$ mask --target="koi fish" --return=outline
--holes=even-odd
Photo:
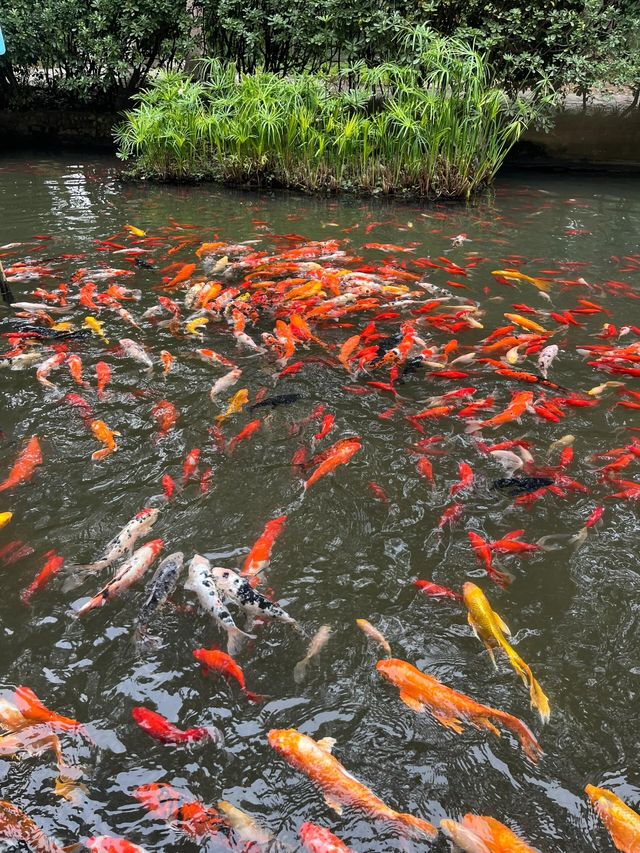
[[[466,814],[460,822],[444,819],[440,822],[440,827],[444,834],[464,853],[540,853],[537,849],[530,846],[512,832],[508,827],[491,817]]]
[[[490,487],[490,490],[502,492],[512,497],[520,495],[527,495],[549,486],[555,483],[553,479],[546,477],[509,477],[496,479]]]
[[[539,353],[537,361],[537,368],[544,379],[548,379],[548,372],[552,363],[556,357],[559,351],[559,347],[554,344],[544,347]]]
[[[519,419],[533,402],[533,392],[514,392],[512,401],[506,409],[489,419],[470,423],[468,430],[475,431],[473,430],[489,427],[496,428],[496,427]]]
[[[526,543],[519,541],[525,530],[515,530],[508,533],[499,540],[487,543],[490,550],[500,553],[507,554],[533,553],[541,550],[539,545]]]
[[[588,784],[584,789],[594,809],[602,820],[610,835],[615,847],[623,853],[640,853],[640,815],[628,806],[619,798],[609,790]]]
[[[510,269],[498,270],[491,271],[492,275],[508,280],[521,281],[529,283],[536,287],[537,289],[546,293],[550,291],[550,284],[546,280],[531,277],[516,270]]]
[[[36,371],[36,377],[39,383],[45,387],[50,388],[56,388],[57,386],[48,379],[48,377],[52,370],[63,364],[67,357],[65,352],[59,352],[48,358],[39,365]]]
[[[212,740],[220,746],[224,743],[221,733],[213,727],[200,727],[183,730],[172,724],[163,716],[144,707],[139,706],[132,709],[132,715],[135,722],[150,736],[164,744],[172,745],[196,743],[206,739]]]
[[[145,600],[139,612],[136,629],[136,635],[139,636],[145,632],[151,620],[161,609],[176,589],[184,566],[184,556],[182,552],[175,552],[161,561],[145,590]]]
[[[488,543],[481,537],[473,531],[469,531],[468,536],[471,546],[478,561],[484,565],[487,575],[499,585],[504,588],[508,586],[513,580],[512,576],[495,568],[492,562],[491,550]]]
[[[111,370],[109,366],[106,362],[101,361],[96,364],[97,393],[98,399],[102,399],[104,395],[104,390],[111,380]]]
[[[534,321],[519,314],[509,313],[505,313],[504,316],[511,322],[527,330],[543,334],[550,334],[544,328]]]
[[[132,339],[124,338],[119,341],[121,347],[125,355],[130,358],[145,366],[147,373],[152,373],[154,365],[152,361],[143,348]]]
[[[85,842],[85,846],[93,853],[146,853],[144,848],[125,839],[104,835],[91,837]]]
[[[517,736],[525,753],[534,764],[542,754],[541,747],[527,726],[515,716],[479,703],[467,696],[448,687],[433,677],[421,672],[407,662],[397,659],[379,660],[376,666],[378,672],[400,690],[399,699],[418,714],[428,710],[437,722],[458,734],[462,733],[465,722],[479,729],[485,729],[499,736],[499,732],[491,720],[500,724]]]
[[[214,401],[216,397],[237,383],[242,375],[242,369],[235,367],[214,383],[209,394],[211,400]]]
[[[90,315],[84,318],[84,326],[91,330],[91,332],[104,341],[105,345],[110,343],[103,330],[104,322],[98,320]]]
[[[228,683],[232,680],[236,681],[242,691],[250,702],[258,703],[266,700],[266,697],[250,691],[246,689],[245,678],[242,670],[238,665],[228,654],[216,649],[207,649],[201,648],[193,651],[193,656],[202,665],[203,673],[214,672],[223,676]]]
[[[390,645],[382,633],[372,625],[365,619],[356,619],[356,624],[363,632],[367,636],[375,642],[379,644],[380,646],[388,656],[391,656],[391,649]]]
[[[217,425],[221,425],[223,423],[232,415],[241,411],[248,402],[249,395],[247,389],[240,389],[231,399],[224,413],[218,416],[214,419]]]
[[[60,715],[46,707],[31,689],[25,686],[18,686],[12,696],[12,700],[24,718],[34,723],[42,723],[54,729],[65,731],[78,731],[84,733],[84,726],[74,719]]]
[[[243,441],[247,440],[261,428],[262,422],[259,418],[248,423],[238,434],[231,439],[228,445],[228,450],[229,454],[232,454],[237,446]]]
[[[173,427],[180,413],[172,403],[166,400],[160,400],[151,410],[151,414],[158,424],[158,439],[165,437]]]
[[[215,584],[225,598],[244,610],[250,619],[256,616],[275,620],[298,627],[298,623],[281,607],[253,589],[249,581],[231,570],[221,567],[213,567],[211,571]]]
[[[424,594],[434,598],[446,598],[457,601],[462,601],[462,595],[453,591],[448,588],[426,580],[415,580],[412,584]]]
[[[295,769],[305,774],[323,793],[328,806],[341,814],[343,805],[347,805],[376,818],[389,821],[402,827],[412,833],[432,838],[437,834],[435,827],[427,821],[408,814],[397,812],[390,808],[369,789],[352,776],[331,753],[335,740],[331,738],[324,738],[318,741],[293,729],[285,730],[271,729],[268,734],[268,741],[271,747]]]
[[[42,589],[47,583],[51,577],[58,573],[64,564],[65,558],[56,554],[55,550],[50,550],[45,556],[45,565],[32,582],[21,594],[21,600],[27,606],[34,594]]]
[[[185,589],[195,593],[203,610],[211,616],[221,628],[227,632],[229,653],[235,654],[240,650],[243,638],[252,637],[238,628],[228,610],[223,603],[211,571],[210,562],[203,556],[196,554],[192,559],[189,565],[188,579],[185,584]]]
[[[79,609],[76,615],[80,617],[93,610],[104,606],[127,590],[132,584],[136,582],[153,563],[164,546],[163,540],[157,539],[149,542],[135,551],[133,555],[126,561],[122,565],[111,581],[102,588],[102,590]]]
[[[115,441],[115,436],[120,436],[121,432],[113,431],[101,420],[93,420],[90,424],[91,430],[97,440],[104,444],[103,449],[94,452],[90,458],[94,461],[101,461],[116,451],[118,447]]]
[[[495,666],[494,648],[502,648],[513,668],[529,688],[531,705],[537,709],[543,722],[548,721],[550,714],[550,708],[548,699],[542,690],[529,667],[519,656],[506,640],[504,634],[511,635],[508,627],[498,614],[493,610],[481,589],[472,583],[466,582],[463,586],[463,599],[468,611],[468,622],[475,635],[485,646]]]
[[[76,848],[76,844],[66,849],[60,846],[46,835],[29,816],[20,809],[8,801],[0,801],[0,837],[23,842],[34,853],[69,853]]]
[[[352,851],[339,839],[327,829],[306,821],[301,826],[299,830],[299,838],[310,853],[352,853]]]
[[[146,236],[146,232],[139,228],[135,226],[128,224],[124,224],[123,228],[128,231],[131,236],[142,237]]]
[[[131,555],[138,539],[149,532],[158,519],[160,511],[154,508],[145,508],[126,524],[119,534],[106,545],[102,556],[95,562],[82,566],[85,571],[96,571],[112,565],[126,554]]]
[[[183,484],[185,484],[194,477],[198,468],[200,457],[200,449],[194,447],[187,455],[183,464],[182,471],[182,478]]]
[[[161,350],[160,355],[161,361],[163,365],[163,375],[166,377],[171,370],[175,361],[175,357],[167,350]]]
[[[13,513],[9,511],[10,512],[0,512],[0,530],[6,526],[10,523],[13,517]]]
[[[224,816],[226,821],[233,829],[239,841],[248,842],[248,846],[243,847],[243,850],[250,850],[255,843],[260,845],[267,844],[272,845],[275,841],[273,834],[266,830],[261,826],[248,814],[227,801],[222,800],[217,803],[217,807]]]
[[[353,456],[362,448],[359,438],[355,438],[341,441],[340,446],[336,445],[329,449],[328,454],[309,478],[303,483],[305,491],[317,481],[340,465],[348,463]]]
[[[196,269],[196,264],[194,263],[183,265],[173,278],[167,283],[166,288],[171,288],[190,279]]]
[[[460,480],[456,483],[452,485],[449,492],[449,496],[452,497],[460,492],[465,490],[473,484],[474,476],[472,468],[466,463],[459,463],[459,472]]]
[[[202,338],[204,337],[203,329],[209,322],[209,318],[196,318],[189,321],[185,324],[185,330],[187,334],[197,337]]]
[[[196,800],[190,800],[166,783],[152,783],[140,786],[134,790],[134,797],[152,814],[171,823],[174,828],[192,838],[200,838],[206,836],[217,835],[226,825],[219,814],[214,808],[205,806]]]
[[[327,643],[333,630],[329,625],[322,625],[314,635],[311,640],[304,658],[299,661],[294,667],[293,674],[295,683],[299,685],[304,682],[306,675],[306,670],[310,662],[320,653]]]
[[[266,570],[270,563],[271,553],[275,541],[283,531],[287,518],[285,514],[267,522],[262,533],[251,549],[245,560],[240,573],[242,577],[248,577],[252,586],[256,586],[258,581],[256,576]]]
[[[37,467],[43,462],[40,444],[37,436],[32,436],[23,450],[19,453],[17,458],[6,479],[0,485],[0,492],[4,491],[27,481],[32,477]]]

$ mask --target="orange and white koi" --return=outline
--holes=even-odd
[[[111,581],[102,588],[100,592],[82,606],[77,612],[78,618],[95,609],[100,608],[109,603],[124,592],[143,575],[156,559],[164,546],[163,540],[157,539],[149,542],[137,549],[129,559],[123,563]]]

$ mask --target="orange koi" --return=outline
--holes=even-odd
[[[65,562],[64,558],[56,554],[55,550],[49,550],[45,556],[45,565],[32,582],[24,591],[21,596],[21,600],[25,605],[29,604],[32,597],[35,593],[43,588],[52,576],[56,574],[61,569]]]
[[[96,364],[97,389],[98,398],[102,399],[104,395],[104,390],[111,380],[111,370],[109,366],[106,362],[101,361]]]
[[[32,436],[26,446],[19,454],[14,464],[7,477],[0,485],[0,492],[4,491],[27,481],[33,476],[36,468],[43,462],[40,444],[37,436]]]
[[[438,831],[429,822],[411,815],[394,811],[374,795],[372,791],[353,777],[330,752],[336,742],[331,737],[316,741],[294,729],[284,730],[271,729],[268,734],[269,745],[294,768],[303,773],[324,792],[326,803],[340,814],[343,804],[361,811],[376,818],[389,821],[406,829],[413,833],[430,838],[434,837]]]
[[[196,264],[192,263],[183,265],[173,278],[167,283],[166,288],[172,288],[190,279],[195,271],[196,269]]]
[[[353,456],[361,449],[362,445],[358,438],[343,440],[332,446],[334,447],[328,449],[327,455],[309,478],[304,484],[305,491],[312,485],[324,476],[332,471],[338,466],[348,463]]]
[[[420,713],[428,710],[438,723],[458,734],[463,732],[463,723],[467,723],[479,729],[485,729],[499,736],[499,731],[491,721],[496,721],[517,736],[525,753],[531,762],[536,763],[542,753],[542,749],[528,727],[515,716],[479,703],[471,698],[448,687],[430,675],[423,673],[407,662],[392,658],[378,661],[376,668],[378,672],[400,690],[399,699],[415,712]]]
[[[262,533],[251,549],[245,560],[240,574],[245,577],[249,577],[252,586],[257,585],[258,580],[257,575],[267,569],[270,563],[272,549],[276,539],[280,536],[284,528],[288,515],[283,515],[267,522]]]
[[[228,450],[229,454],[232,454],[237,446],[243,441],[247,440],[257,432],[261,428],[262,422],[259,418],[250,422],[235,436],[231,439],[228,445]]]
[[[93,461],[101,461],[110,455],[118,449],[117,445],[115,441],[115,436],[120,436],[121,432],[113,431],[101,420],[93,420],[90,424],[91,430],[97,440],[104,444],[103,448],[94,452],[91,457]]]
[[[584,789],[593,807],[605,825],[616,848],[624,853],[640,853],[640,814],[634,811],[619,798],[609,790],[588,784]]]
[[[540,853],[537,849],[530,846],[503,824],[491,817],[466,814],[461,822],[445,819],[441,821],[440,828],[449,839],[464,853]]]
[[[166,400],[160,400],[151,410],[151,414],[158,424],[158,429],[157,438],[160,439],[166,436],[174,425],[179,416],[179,412],[173,404]]]
[[[193,651],[193,655],[196,660],[201,663],[204,674],[210,671],[216,672],[224,677],[227,682],[235,680],[248,700],[255,703],[265,701],[267,697],[252,692],[246,689],[245,678],[243,672],[239,665],[226,653],[216,649],[207,649],[201,648]]]

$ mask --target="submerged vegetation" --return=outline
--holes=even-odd
[[[342,190],[370,193],[409,193],[424,196],[467,197],[490,182],[531,117],[532,108],[521,100],[511,100],[494,84],[492,73],[482,56],[461,40],[432,37],[414,66],[387,63],[370,68],[362,63],[327,77],[298,74],[281,77],[265,71],[238,75],[235,68],[210,59],[203,63],[206,72],[199,81],[177,73],[163,73],[150,89],[136,96],[137,104],[116,133],[121,158],[137,157],[136,173],[160,179],[214,178],[229,183],[263,185],[268,183],[311,191],[332,192]]]

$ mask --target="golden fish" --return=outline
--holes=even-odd
[[[103,329],[104,322],[98,320],[94,317],[89,315],[84,320],[84,325],[89,328],[92,332],[102,339],[107,345],[110,341],[107,339]]]
[[[611,791],[588,784],[584,789],[592,805],[604,823],[616,848],[624,853],[640,853],[640,815],[629,807]]]
[[[463,599],[468,611],[468,622],[477,638],[485,645],[495,666],[494,649],[500,647],[506,655],[511,665],[529,688],[532,707],[537,709],[543,722],[548,721],[550,714],[549,701],[528,666],[508,643],[503,633],[511,634],[508,627],[498,614],[492,609],[482,590],[473,583],[468,582],[463,585]]]
[[[505,313],[504,316],[511,322],[525,329],[543,334],[548,334],[550,333],[537,323],[519,314],[511,313]]]
[[[231,399],[227,408],[224,413],[215,418],[216,423],[220,425],[233,414],[240,412],[248,401],[248,389],[240,389]]]
[[[548,292],[550,290],[550,286],[549,282],[536,278],[531,277],[511,268],[506,270],[499,270],[491,271],[491,274],[495,276],[499,276],[508,280],[511,280],[527,282],[533,285],[538,289],[544,292]]]
[[[5,512],[0,512],[0,530],[8,524],[9,524],[13,517],[13,513],[9,511]]]
[[[204,337],[202,330],[202,327],[206,326],[209,322],[208,318],[197,318],[187,322],[185,327],[187,334],[202,338]]]
[[[124,224],[123,228],[128,231],[130,235],[137,237],[142,237],[146,235],[145,231],[141,229],[129,224]]]

